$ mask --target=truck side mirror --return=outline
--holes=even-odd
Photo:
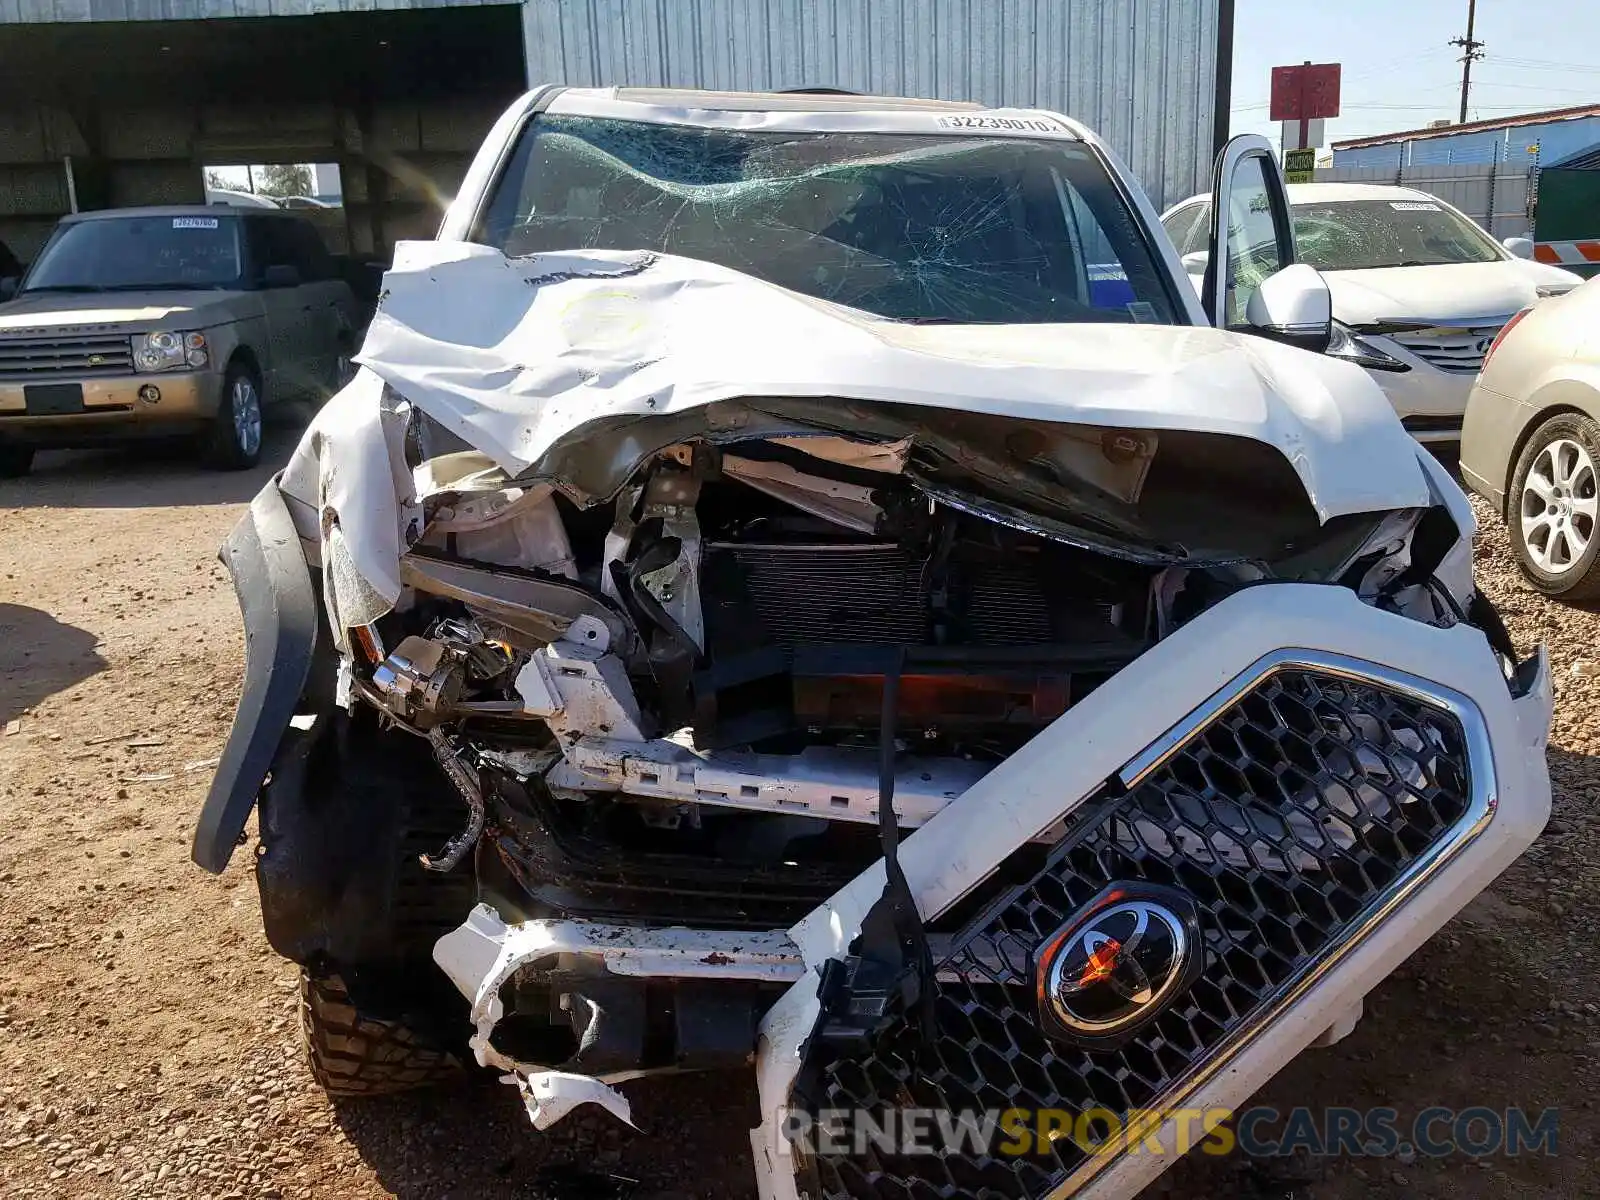
[[[1534,242],[1528,238],[1520,237],[1507,237],[1502,243],[1505,249],[1517,259],[1534,259]]]
[[[1319,353],[1327,351],[1332,335],[1332,311],[1331,294],[1326,282],[1315,269],[1305,264],[1292,264],[1263,279],[1247,303],[1246,318],[1250,332],[1303,349]]]

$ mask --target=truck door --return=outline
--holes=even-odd
[[[1286,186],[1268,141],[1259,135],[1243,135],[1229,140],[1215,164],[1210,210],[1209,257],[1201,293],[1203,305],[1213,324],[1223,328],[1245,327],[1247,305],[1263,280],[1297,261],[1293,227]]]

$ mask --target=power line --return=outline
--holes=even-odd
[[[1515,69],[1523,69],[1569,73],[1600,74],[1600,66],[1591,63],[1587,64],[1551,60],[1529,59],[1512,56],[1495,56],[1486,60],[1497,66],[1506,66]]]

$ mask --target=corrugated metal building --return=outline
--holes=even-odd
[[[1231,41],[1231,0],[748,0],[530,0],[524,7],[529,80],[584,85],[690,86],[741,91],[826,86],[870,93],[967,100],[1061,111],[1095,128],[1123,156],[1159,206],[1201,190],[1212,165],[1220,41]]]
[[[306,161],[340,163],[350,250],[383,256],[398,237],[429,235],[496,112],[527,84],[679,86],[742,90],[825,87],[1058,109],[1086,122],[1109,140],[1160,205],[1204,188],[1220,124],[1225,132],[1234,0],[519,0],[499,4],[477,0],[0,0],[0,235],[26,260],[74,201],[82,208],[201,199],[205,165]]]
[[[1401,167],[1496,163],[1546,165],[1600,143],[1600,103],[1475,122],[1333,142],[1334,168],[1397,169]]]

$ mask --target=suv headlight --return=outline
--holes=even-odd
[[[1332,324],[1332,336],[1326,353],[1365,368],[1396,372],[1408,371],[1410,367],[1387,354],[1355,334],[1350,328],[1336,321]]]
[[[133,358],[136,369],[141,372],[154,372],[203,367],[209,363],[208,347],[203,333],[163,331],[133,336],[132,341]]]

